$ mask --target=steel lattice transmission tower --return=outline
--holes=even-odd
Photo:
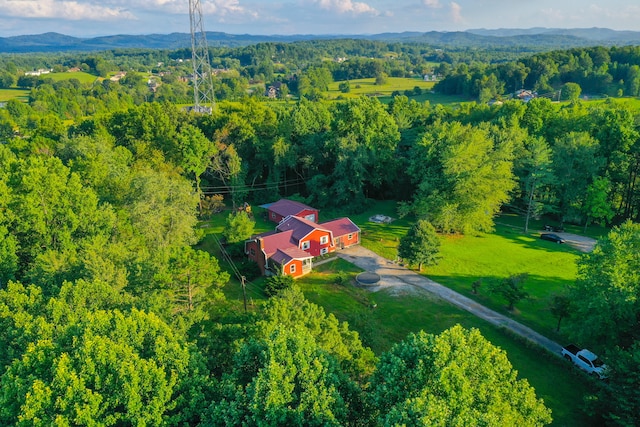
[[[193,77],[194,95],[194,111],[204,113],[211,113],[214,106],[213,76],[209,59],[209,50],[203,25],[202,10],[200,0],[189,0],[190,25],[192,48]]]

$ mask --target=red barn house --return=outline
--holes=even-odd
[[[307,219],[294,216],[288,216],[279,223],[275,231],[259,234],[245,242],[245,251],[249,259],[257,263],[264,275],[281,274],[299,277],[312,271],[312,258],[360,243],[360,230],[349,218],[342,218],[320,224],[315,223]]]
[[[304,218],[310,221],[317,223],[319,219],[318,210],[302,203],[286,199],[280,199],[279,201],[261,206],[267,209],[269,220],[278,224],[289,216],[294,216]]]

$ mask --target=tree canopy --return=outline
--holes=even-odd
[[[424,426],[475,425],[479,424],[496,425],[544,425],[551,422],[550,412],[536,396],[533,389],[526,380],[517,380],[517,372],[513,370],[503,351],[493,346],[476,330],[466,330],[457,325],[437,336],[424,333],[411,334],[403,341],[394,345],[390,351],[382,355],[376,371],[372,377],[370,395],[378,424],[386,425],[400,425],[407,424]]]

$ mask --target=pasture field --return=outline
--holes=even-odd
[[[18,99],[27,102],[30,91],[29,90],[21,89],[7,88],[9,89],[0,89],[0,102],[5,102],[11,99]]]
[[[90,84],[94,82],[99,78],[97,76],[84,72],[79,71],[77,72],[70,72],[52,73],[41,76],[44,80],[50,78],[55,81],[60,81],[64,80],[75,79],[79,80],[82,84]]]
[[[415,78],[408,78],[388,77],[386,83],[382,85],[375,85],[375,78],[349,80],[350,92],[346,93],[342,93],[339,89],[340,82],[332,82],[329,86],[329,90],[323,93],[329,99],[357,97],[364,95],[389,96],[395,91],[403,92],[406,90],[412,90],[417,86],[423,91],[431,91],[435,82],[428,82]]]

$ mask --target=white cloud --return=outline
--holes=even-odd
[[[69,20],[88,20],[107,21],[119,19],[125,19],[129,20],[136,19],[134,15],[126,9],[115,7],[107,7],[100,5],[83,3],[76,1],[38,0],[0,0],[0,13],[13,17],[26,18],[63,18]]]
[[[422,0],[422,3],[429,8],[442,8],[442,5],[439,0]]]
[[[380,14],[377,10],[366,3],[349,0],[314,0],[314,3],[318,4],[322,9],[328,10],[340,13],[369,14]]]
[[[459,4],[455,2],[451,2],[450,9],[452,19],[454,23],[462,23],[465,21],[462,15],[462,8]]]
[[[566,19],[565,14],[560,10],[552,8],[541,9],[541,13],[546,19],[547,24],[556,25],[565,21]]]
[[[246,16],[257,18],[258,14],[249,10],[242,6],[238,0],[215,0],[202,4],[203,13],[214,14],[220,17],[231,16],[233,15]]]

